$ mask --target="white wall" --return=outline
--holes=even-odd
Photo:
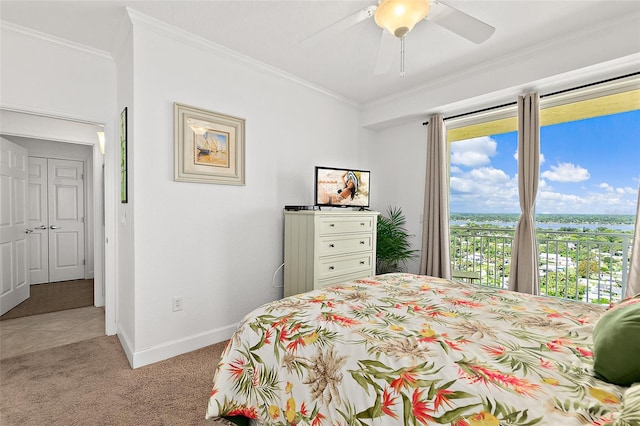
[[[135,227],[135,333],[133,365],[138,366],[227,338],[244,315],[257,306],[282,297],[282,289],[272,286],[272,276],[283,261],[283,206],[287,204],[312,204],[314,165],[369,167],[358,160],[358,149],[369,134],[360,129],[358,111],[333,99],[209,44],[133,14],[134,106],[135,126],[129,140],[130,170],[135,177],[131,189]],[[174,101],[246,119],[246,186],[237,186],[173,182],[174,157],[173,108]],[[183,311],[172,312],[172,297],[183,297]],[[282,286],[282,276],[279,272],[274,283]]]
[[[115,188],[114,196],[117,207],[117,288],[116,301],[118,309],[117,328],[118,336],[130,362],[133,358],[133,354],[135,338],[135,297],[136,293],[135,282],[135,249],[133,208],[135,204],[135,197],[130,196],[127,203],[121,203],[121,146],[121,121],[124,108],[127,108],[127,137],[131,140],[135,126],[134,117],[133,35],[130,21],[125,18],[120,28],[118,42],[114,54],[114,59],[116,64],[117,86],[117,129],[116,133],[117,145],[114,154],[113,180]],[[130,171],[128,184],[130,194],[135,177]],[[133,165],[133,151],[129,150],[128,166]]]
[[[2,129],[13,128],[18,124],[18,116],[26,117],[30,115],[37,118],[41,126],[8,131],[10,134],[59,141],[98,145],[98,141],[94,131],[90,139],[73,133],[68,138],[60,134],[61,128],[86,128],[97,124],[104,125],[108,145],[113,143],[113,131],[116,81],[114,63],[106,53],[94,50],[7,23],[3,21],[0,25],[0,47],[2,54],[0,65],[0,105],[2,116],[11,122],[2,122]],[[105,254],[103,241],[110,238],[113,243],[113,229],[108,223],[105,228],[96,225],[95,255],[101,262],[96,261],[95,280],[105,280],[107,292],[112,293],[114,282],[112,275],[113,265],[103,270],[103,257],[108,264],[113,257],[114,244],[107,244]],[[115,334],[115,303],[109,303],[110,294],[106,294],[106,329],[108,334]],[[94,193],[102,193],[102,167],[94,167]],[[94,204],[95,224],[102,223],[102,204],[98,198]],[[113,203],[107,197],[106,210],[107,222],[113,215]],[[93,164],[102,164],[102,159],[98,150],[93,150]],[[112,166],[107,155],[105,162],[107,169]],[[26,123],[34,123],[30,118]]]
[[[387,128],[376,133],[370,143],[371,153],[376,154],[372,160],[372,190],[378,195],[372,204],[372,208],[386,214],[389,206],[401,208],[407,220],[407,229],[413,236],[410,241],[413,249],[420,250],[421,246],[422,225],[421,220],[424,203],[424,197],[427,131],[420,121],[415,120],[409,123]],[[419,258],[406,263],[406,270],[411,273],[417,273],[419,268]]]
[[[109,123],[113,116],[115,89],[115,69],[112,59],[104,52],[88,49],[66,41],[43,35],[4,22],[0,28],[0,39],[2,55],[2,71],[0,75],[1,102],[3,107],[73,118],[100,123]]]

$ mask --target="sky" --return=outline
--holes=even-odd
[[[535,213],[594,214],[636,214],[640,170],[640,110],[628,112],[542,127],[540,133],[540,173]],[[450,211],[454,213],[519,213],[517,166],[517,131],[451,143],[451,192]]]

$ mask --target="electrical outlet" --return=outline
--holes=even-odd
[[[174,297],[173,300],[173,312],[180,311],[183,309],[183,298],[181,297]]]

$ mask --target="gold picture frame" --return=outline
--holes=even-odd
[[[120,155],[121,167],[121,203],[128,203],[128,133],[128,118],[127,116],[128,110],[126,106],[121,113],[120,118],[120,149],[121,157]]]
[[[245,119],[210,111],[176,102],[174,106],[175,157],[174,180],[179,181],[235,185],[245,185]]]

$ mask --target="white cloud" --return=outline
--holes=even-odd
[[[484,168],[475,169],[469,172],[471,178],[484,184],[490,184],[505,183],[510,181],[510,177],[502,170],[490,167],[482,167]]]
[[[592,192],[585,192],[579,195],[573,194],[567,194],[551,191],[540,191],[537,196],[536,201],[536,209],[538,212],[553,213],[566,213],[570,212],[579,214],[584,213],[607,214],[605,213],[624,214],[631,214],[635,211],[636,201],[635,194],[631,194],[627,193],[625,188],[624,194],[617,190],[607,191],[605,183],[598,185],[606,191]]]
[[[452,211],[472,211],[476,210],[497,212],[508,211],[518,211],[519,207],[517,179],[512,178],[501,170],[489,167],[484,167],[450,177],[450,182],[452,198]]]
[[[488,136],[459,141],[458,141],[451,144],[451,163],[472,167],[487,164],[490,162],[490,157],[494,156],[496,153],[497,142]]]
[[[452,178],[451,183],[452,194],[451,203],[451,211],[464,212],[470,212],[474,211],[483,212],[515,212],[519,211],[519,203],[517,189],[517,183],[515,184],[511,181],[501,185],[492,185],[482,184],[470,178]]]
[[[559,203],[557,202],[567,203],[582,204],[585,202],[583,197],[577,195],[571,194],[566,194],[557,192],[549,191],[541,191],[538,195],[539,201],[545,201]]]
[[[588,170],[580,166],[575,165],[571,163],[560,163],[556,166],[550,166],[550,170],[544,171],[541,176],[551,181],[566,182],[581,182],[589,179],[590,177]]]
[[[597,186],[600,188],[605,189],[605,191],[609,192],[613,192],[614,188],[610,185],[606,183],[602,183]]]
[[[450,169],[450,173],[461,173],[462,171],[462,169],[456,166],[451,166]]]
[[[552,188],[547,182],[546,180],[542,179],[540,179],[538,183],[538,189],[539,191],[546,190],[551,190]]]
[[[486,154],[474,152],[452,152],[451,159],[451,164],[458,164],[471,167],[481,165],[488,164],[490,161],[490,157]]]
[[[450,189],[453,191],[467,193],[473,191],[475,186],[473,181],[469,179],[452,176],[450,178]]]
[[[616,188],[616,192],[620,194],[636,194],[636,190],[630,187],[625,187],[623,188]]]
[[[609,182],[587,183],[592,176],[587,169],[577,164],[559,162],[540,174],[536,202],[536,211],[540,213],[559,213],[632,214],[636,211],[638,190],[629,186],[616,186]],[[519,208],[517,175],[511,176],[504,171],[488,165],[480,165],[467,172],[461,167],[452,166],[451,185],[451,210],[459,212],[477,211],[482,212],[518,212]],[[564,193],[553,187],[572,182],[577,182],[572,193]],[[477,149],[473,151],[479,159],[484,155],[486,160],[490,161],[491,144],[487,144],[488,150]],[[491,142],[488,137],[483,142]]]
[[[637,193],[636,189],[629,187],[614,187],[607,183],[602,182],[604,183],[598,184],[598,188],[604,189],[607,193],[610,193],[615,192],[622,195],[633,195]]]

